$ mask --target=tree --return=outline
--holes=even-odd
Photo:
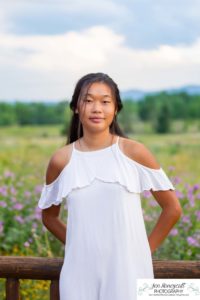
[[[156,119],[154,123],[153,124],[154,128],[157,133],[166,133],[170,131],[170,127],[171,115],[169,105],[168,105],[165,103],[161,106]]]

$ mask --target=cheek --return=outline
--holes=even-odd
[[[115,107],[114,106],[112,107],[106,107],[104,110],[105,114],[110,117],[114,117],[115,111]]]

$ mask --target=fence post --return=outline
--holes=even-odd
[[[59,289],[59,280],[51,280],[50,289],[50,300],[60,300]]]
[[[19,300],[19,279],[15,278],[7,278],[6,281],[6,300]]]

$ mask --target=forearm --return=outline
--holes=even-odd
[[[155,226],[152,231],[148,237],[150,248],[152,253],[157,249],[164,240],[174,225],[176,224],[180,217],[180,214],[173,214],[166,210],[163,210],[159,217],[157,222]]]
[[[49,217],[48,219],[44,220],[43,219],[43,223],[48,230],[58,239],[65,245],[66,241],[66,231],[67,229],[65,224],[57,217]]]

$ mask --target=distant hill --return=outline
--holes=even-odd
[[[133,101],[139,101],[143,99],[146,95],[155,95],[160,93],[161,92],[165,92],[169,94],[180,93],[184,92],[190,95],[200,95],[200,85],[188,85],[183,87],[175,88],[170,88],[162,90],[148,91],[136,89],[133,89],[122,91],[120,93],[122,100],[129,99]],[[15,103],[16,101],[21,102],[27,103],[34,102],[41,102],[48,105],[55,105],[62,101],[67,101],[67,99],[53,99],[49,100],[31,99],[33,100],[25,99],[20,100],[18,99],[16,100],[12,99],[8,99],[4,101],[4,99],[0,99],[0,102]]]
[[[129,99],[134,101],[138,101],[142,99],[147,95],[155,95],[160,93],[161,92],[165,92],[169,94],[176,94],[184,92],[190,95],[200,95],[200,86],[194,85],[187,85],[189,86],[185,86],[178,88],[170,88],[162,90],[150,91],[146,91],[142,90],[134,89],[123,91],[120,93],[123,100],[125,99]]]

